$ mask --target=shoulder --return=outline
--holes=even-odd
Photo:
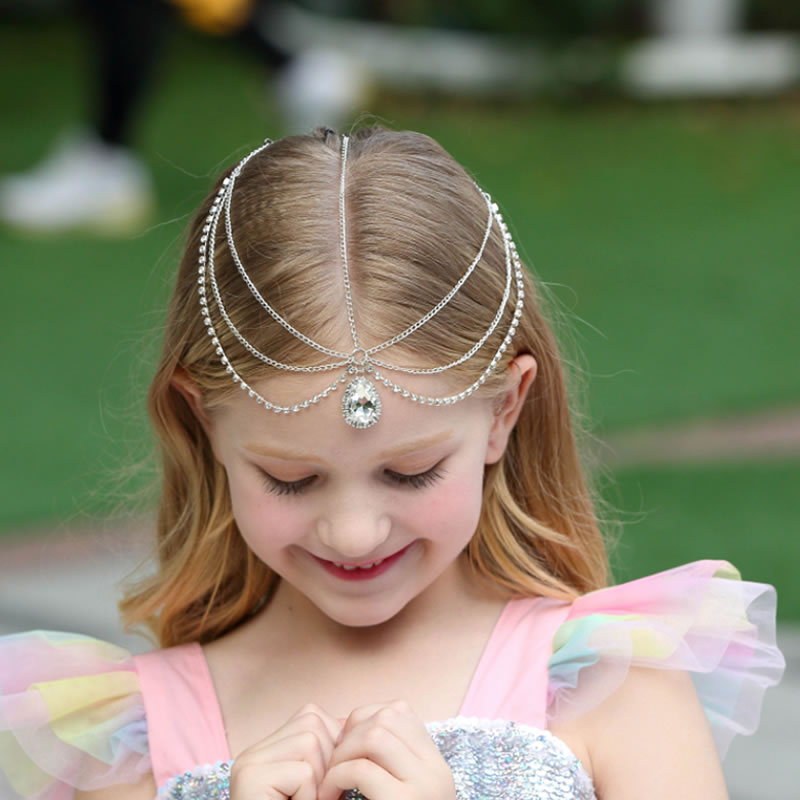
[[[636,667],[628,672],[621,686],[580,718],[552,728],[552,732],[571,746],[592,776],[598,796],[618,800],[637,799],[645,795],[656,800],[680,797],[686,800],[721,800],[727,797],[722,773],[713,738],[690,676],[685,671],[666,671]]]
[[[737,571],[724,561],[701,561],[584,595],[573,602],[554,635],[548,667],[548,718],[551,729],[601,710],[612,716],[605,723],[636,715],[639,708],[650,707],[658,717],[681,711],[691,717],[700,707],[703,726],[710,727],[717,750],[723,756],[735,732],[753,732],[765,689],[780,680],[785,660],[775,645],[775,591],[768,585],[742,581]]]

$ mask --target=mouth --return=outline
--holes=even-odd
[[[407,546],[392,555],[385,558],[370,562],[338,562],[327,560],[314,556],[317,561],[331,574],[338,578],[348,581],[360,581],[374,579],[385,573],[402,558],[411,545]]]

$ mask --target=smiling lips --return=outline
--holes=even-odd
[[[386,558],[377,561],[358,564],[350,564],[326,560],[315,556],[316,560],[331,574],[340,579],[349,581],[370,580],[383,574],[404,555],[410,544],[396,553]]]

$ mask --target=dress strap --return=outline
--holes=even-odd
[[[229,760],[230,756],[220,707],[208,666],[201,646],[196,642],[137,656],[135,662],[139,675],[146,713],[153,773],[159,787],[172,777],[198,766]]]
[[[569,613],[570,603],[552,598],[538,597],[513,599],[507,603],[487,643],[465,697],[459,715],[466,717],[509,720],[540,728],[546,728],[548,673],[548,661],[552,653],[551,643],[554,633]]]

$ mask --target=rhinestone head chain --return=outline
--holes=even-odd
[[[349,139],[344,135],[341,145],[341,166],[338,202],[340,247],[346,310],[353,347],[349,353],[324,346],[296,329],[265,300],[249,276],[236,248],[231,217],[231,200],[237,179],[250,160],[273,144],[269,139],[242,159],[222,184],[210,208],[202,229],[198,259],[198,292],[202,317],[217,356],[235,384],[266,409],[276,413],[296,413],[320,402],[346,383],[342,396],[341,408],[344,421],[358,430],[370,427],[380,419],[382,406],[377,384],[416,403],[436,406],[449,405],[471,396],[497,367],[515,335],[522,313],[524,298],[523,272],[516,247],[497,206],[488,194],[476,186],[487,206],[487,223],[478,253],[451,290],[425,315],[401,332],[376,346],[365,348],[360,344],[354,311],[347,246],[346,207],[346,173]],[[505,253],[506,280],[503,294],[496,313],[488,328],[470,350],[453,362],[430,368],[415,368],[391,364],[379,358],[378,354],[409,337],[444,308],[468,279],[482,258],[494,224],[501,231]],[[239,331],[228,314],[216,278],[214,258],[220,221],[223,225],[228,249],[242,280],[255,300],[273,320],[302,342],[326,358],[317,363],[301,366],[280,362],[261,352]],[[213,299],[221,322],[253,357],[277,369],[291,372],[310,373],[342,371],[322,391],[294,405],[284,406],[269,401],[243,379],[226,354],[211,316],[209,298]],[[385,372],[428,375],[441,373],[468,360],[482,347],[499,325],[514,288],[515,310],[504,338],[478,379],[459,393],[435,397],[414,393],[394,382]]]

